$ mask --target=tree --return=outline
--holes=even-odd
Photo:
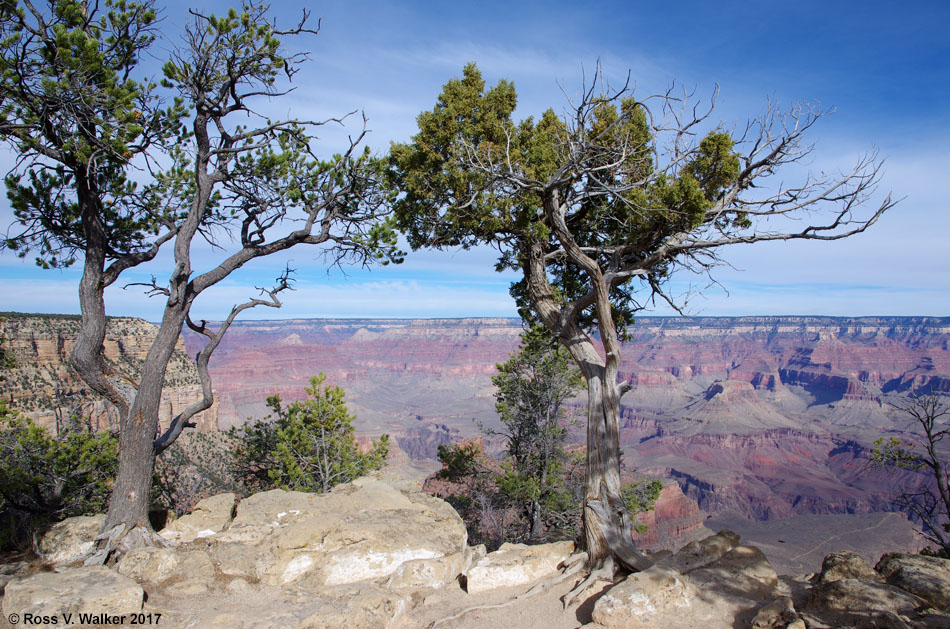
[[[897,505],[921,521],[922,536],[937,545],[942,556],[950,558],[950,467],[946,445],[941,442],[950,435],[950,411],[939,394],[932,393],[924,395],[913,395],[905,404],[894,406],[913,419],[915,436],[907,442],[893,437],[886,440],[882,438],[875,441],[871,457],[872,463],[891,470],[910,470],[922,472],[927,480],[917,487],[901,489],[896,501]]]
[[[354,418],[346,408],[344,392],[340,387],[325,385],[326,376],[322,373],[311,378],[307,392],[309,399],[283,406],[279,396],[271,396],[266,401],[276,417],[246,424],[239,430],[233,428],[230,435],[239,441],[233,452],[239,473],[253,491],[278,487],[285,489],[325,493],[338,484],[348,482],[384,465],[388,452],[388,435],[383,435],[365,452],[361,451],[355,437]]]
[[[4,244],[22,255],[34,251],[41,267],[65,267],[82,255],[83,272],[79,287],[81,325],[70,361],[87,385],[119,409],[119,467],[99,550],[90,561],[104,561],[134,546],[157,543],[147,516],[154,460],[213,400],[207,361],[240,311],[256,306],[280,307],[279,293],[290,287],[290,269],[259,297],[234,307],[219,326],[190,319],[196,299],[248,262],[301,245],[321,245],[332,264],[397,259],[394,232],[379,218],[389,198],[380,186],[381,164],[360,147],[366,124],[344,152],[322,160],[311,152],[312,131],[328,121],[268,120],[255,113],[253,103],[286,94],[280,78],[291,79],[307,55],[287,52],[280,38],[316,33],[306,27],[307,13],[296,27],[282,30],[269,20],[264,6],[251,1],[221,17],[193,12],[181,46],[164,66],[161,83],[144,78],[138,62],[156,40],[156,15],[152,1],[105,0],[104,6],[82,0],[50,0],[43,6],[25,0],[0,3],[0,137],[21,156],[5,183],[20,228]],[[171,249],[173,264],[164,284],[153,278],[147,293],[165,300],[159,331],[144,360],[138,383],[108,370],[101,351],[106,327],[104,291],[131,269],[156,258],[161,248]],[[158,408],[167,363],[184,324],[209,339],[195,359],[204,395],[158,433]],[[220,256],[203,270],[195,267],[192,253],[203,239]]]
[[[523,278],[511,288],[524,316],[540,322],[568,350],[587,383],[587,474],[584,511],[585,545],[589,566],[612,572],[615,562],[637,571],[652,564],[630,541],[631,522],[620,492],[619,400],[628,387],[618,381],[622,334],[635,312],[659,298],[680,309],[667,280],[680,268],[709,273],[720,260],[718,251],[733,245],[792,239],[835,240],[863,232],[894,204],[889,197],[861,218],[855,214],[875,189],[881,167],[872,154],[846,173],[807,175],[798,185],[784,186],[775,179],[786,166],[800,162],[812,152],[803,137],[825,114],[817,106],[799,105],[784,114],[773,106],[734,134],[716,126],[700,138],[715,103],[706,108],[672,91],[640,99],[627,84],[613,92],[597,73],[562,120],[550,108],[538,119],[512,120],[517,100],[513,84],[503,80],[489,90],[475,64],[467,65],[462,76],[446,83],[433,109],[418,115],[418,132],[409,143],[391,146],[390,179],[404,194],[396,206],[397,219],[413,248],[491,245],[502,252],[496,268],[520,270]]]
[[[488,430],[488,434],[503,437],[507,443],[507,452],[510,462],[503,476],[497,481],[502,490],[521,504],[528,524],[528,539],[537,539],[544,533],[545,516],[549,513],[563,510],[565,499],[563,465],[568,456],[564,448],[567,435],[563,405],[577,390],[581,383],[580,375],[566,351],[555,343],[543,327],[536,326],[525,330],[521,337],[521,347],[505,362],[497,365],[498,373],[492,377],[492,383],[497,387],[495,408],[505,429],[500,432]]]
[[[66,517],[102,512],[111,491],[118,461],[116,439],[107,433],[94,433],[74,417],[66,429],[52,436],[43,428],[32,423],[30,419],[10,410],[0,401],[0,521],[11,529],[11,541],[15,541],[41,526]]]

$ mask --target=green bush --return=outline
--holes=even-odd
[[[366,452],[361,452],[355,438],[354,417],[346,410],[344,390],[335,386],[324,385],[327,376],[320,374],[311,378],[311,386],[306,389],[309,398],[284,407],[278,395],[267,398],[267,406],[273,410],[272,417],[250,422],[239,429],[232,429],[229,434],[236,442],[234,457],[236,475],[251,492],[278,487],[291,490],[327,492],[335,485],[346,482],[384,466],[388,452],[388,435],[384,435]]]
[[[117,440],[107,433],[94,433],[75,419],[55,437],[33,422],[0,404],[0,520],[3,524],[0,542],[4,547],[24,542],[32,531],[51,522],[72,516],[94,514],[105,510],[118,464]]]

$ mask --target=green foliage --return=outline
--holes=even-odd
[[[873,447],[870,457],[873,464],[884,467],[890,467],[904,469],[917,470],[925,465],[921,456],[913,451],[914,444],[894,437],[886,439],[883,437],[873,442]]]
[[[36,8],[43,13],[43,23],[18,3],[7,2],[0,4],[0,133],[23,157],[29,168],[13,170],[5,179],[13,214],[25,229],[7,238],[4,244],[22,256],[35,250],[40,267],[65,267],[75,262],[75,254],[85,248],[88,235],[81,227],[82,212],[96,212],[110,244],[107,255],[113,258],[143,249],[158,227],[163,214],[138,202],[137,186],[125,174],[130,162],[155,145],[174,141],[181,134],[181,118],[186,112],[179,101],[162,108],[153,82],[131,78],[144,51],[154,43],[157,14],[151,1],[106,0],[103,11],[81,0],[58,0]],[[95,198],[94,206],[83,203]]]
[[[625,484],[621,489],[621,494],[628,511],[632,515],[652,510],[663,488],[663,481],[658,478],[647,478]],[[639,522],[634,522],[634,530],[639,533],[643,533],[649,530],[647,526]]]
[[[496,480],[499,490],[511,500],[520,505],[529,524],[528,536],[536,537],[541,534],[548,515],[569,510],[571,497],[564,487],[565,443],[567,437],[566,418],[563,405],[584,382],[566,350],[555,343],[548,332],[542,326],[533,326],[522,333],[520,349],[505,362],[497,365],[498,373],[491,379],[496,388],[496,410],[505,430],[487,432],[504,437],[507,442],[507,457],[503,473]]]
[[[936,555],[950,556],[950,463],[944,441],[950,434],[946,418],[950,417],[950,408],[941,394],[932,391],[928,394],[913,394],[908,401],[894,407],[912,419],[912,431],[907,439],[881,438],[875,441],[870,457],[872,464],[891,471],[902,470],[916,472],[903,486],[895,487],[895,505],[908,513],[911,518],[920,523],[922,535],[937,546]]]
[[[674,168],[659,169],[654,157],[659,151],[644,104],[635,99],[592,95],[569,121],[561,120],[550,108],[536,121],[530,117],[519,122],[512,119],[518,101],[513,84],[504,80],[488,90],[476,65],[469,63],[461,76],[446,83],[433,109],[417,116],[418,132],[407,144],[393,144],[390,153],[390,180],[406,194],[396,203],[396,219],[413,247],[471,246],[480,243],[492,244],[502,252],[497,269],[525,267],[525,254],[533,243],[550,252],[559,248],[544,204],[559,204],[574,242],[605,269],[609,266],[615,247],[624,247],[642,257],[649,255],[672,234],[715,222],[719,229],[748,226],[748,219],[728,212],[714,218],[706,212],[738,178],[741,164],[731,136],[719,129],[709,133],[690,154],[679,157]],[[582,270],[561,256],[546,261],[552,283],[562,301],[573,301],[590,290]],[[632,321],[632,314],[638,307],[627,281],[611,287],[610,297],[619,330]],[[532,308],[523,280],[511,288],[524,314]],[[664,278],[668,264],[657,262],[653,278]],[[581,322],[591,326],[591,313],[585,312]]]
[[[355,439],[354,418],[347,410],[343,391],[340,387],[325,385],[326,375],[313,376],[307,389],[308,399],[283,406],[278,395],[268,398],[267,403],[274,415],[273,419],[250,422],[239,430],[233,428],[230,434],[237,441],[234,456],[238,474],[251,491],[280,487],[285,489],[318,492],[327,492],[335,485],[347,482],[383,466],[388,452],[388,435],[384,435],[366,452],[361,452]]]
[[[576,472],[582,465],[581,457],[566,452],[567,418],[563,406],[583,382],[564,349],[558,346],[542,327],[535,326],[523,332],[521,347],[506,362],[496,365],[498,372],[491,380],[496,387],[496,410],[504,428],[498,432],[479,425],[486,435],[504,438],[506,445],[506,457],[499,461],[485,455],[478,441],[439,446],[439,457],[444,466],[436,477],[452,483],[457,487],[446,497],[466,520],[471,541],[495,547],[506,541],[525,541],[553,535],[574,535],[579,521],[580,480]]]
[[[4,545],[49,522],[72,516],[99,513],[105,508],[117,469],[117,440],[107,433],[96,433],[83,426],[77,418],[60,434],[53,436],[30,420],[8,409],[4,403],[0,404],[0,517],[9,532],[7,539],[2,539]]]

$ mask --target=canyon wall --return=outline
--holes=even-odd
[[[914,474],[891,476],[869,467],[869,447],[880,435],[907,436],[908,420],[891,406],[913,393],[950,390],[950,318],[922,317],[740,317],[662,318],[640,317],[623,349],[621,378],[634,386],[623,399],[621,439],[626,466],[676,480],[683,493],[709,513],[734,512],[753,519],[772,520],[805,514],[864,513],[890,509],[893,488],[904,482],[913,487],[923,481]],[[235,323],[211,362],[220,405],[222,427],[266,414],[265,397],[276,392],[289,399],[300,398],[310,376],[320,371],[345,389],[360,432],[370,435],[390,433],[402,457],[434,470],[437,445],[480,434],[478,423],[497,429],[491,380],[495,365],[516,350],[522,323],[515,319],[471,319],[415,320],[296,320]],[[576,417],[583,419],[584,396],[579,394],[571,406]],[[198,350],[201,338],[185,333],[189,354]],[[486,449],[498,452],[504,445],[486,438]],[[583,439],[583,425],[573,428],[573,439]]]
[[[4,338],[4,350],[13,360],[13,367],[1,374],[0,390],[5,401],[12,407],[30,416],[37,424],[53,430],[73,413],[79,415],[95,429],[118,429],[118,417],[114,409],[86,386],[68,363],[68,356],[74,344],[79,325],[79,316],[51,315],[24,315],[7,312],[0,323],[0,337]],[[138,380],[141,365],[158,328],[139,318],[108,318],[103,352],[107,363],[114,373],[125,376],[134,382]],[[183,341],[179,340],[168,366],[160,411],[160,424],[166,428],[173,417],[202,396],[195,365],[186,353]],[[215,430],[217,426],[217,405],[194,418],[199,430]]]

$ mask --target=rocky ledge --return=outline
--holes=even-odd
[[[321,495],[276,490],[253,495],[237,503],[232,493],[211,497],[161,531],[169,546],[131,551],[112,569],[74,565],[95,534],[100,517],[67,520],[53,527],[37,544],[53,571],[26,574],[37,567],[22,562],[0,566],[3,624],[18,613],[18,620],[56,617],[59,624],[131,624],[159,618],[163,627],[427,627],[444,618],[443,627],[485,627],[488,617],[460,612],[472,605],[499,608],[538,581],[555,577],[574,548],[570,542],[533,546],[506,544],[493,553],[467,545],[465,527],[457,514],[445,501],[426,495],[418,484],[373,477],[362,478]],[[517,611],[521,598],[503,610],[506,626],[531,627],[543,612],[548,627],[704,627],[808,628],[831,627],[950,627],[950,560],[886,554],[873,569],[852,553],[829,554],[820,574],[797,577],[779,577],[762,552],[726,530],[672,552],[655,553],[656,566],[615,583],[596,583],[587,602],[563,612],[555,598],[547,602],[551,608],[531,617]]]

